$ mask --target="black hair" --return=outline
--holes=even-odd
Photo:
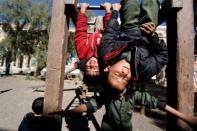
[[[77,61],[77,65],[78,69],[79,69],[84,72],[85,72],[86,68],[85,65],[87,61],[88,60],[82,60],[78,62]]]
[[[35,112],[37,114],[42,114],[43,112],[44,98],[45,97],[39,97],[35,99],[32,104],[32,108],[33,112]]]
[[[101,82],[101,76],[100,75],[96,76],[91,76],[84,73],[83,82],[88,86],[95,86],[100,84]]]

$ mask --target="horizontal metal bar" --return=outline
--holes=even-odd
[[[95,22],[88,22],[88,25],[95,25]]]
[[[87,9],[90,10],[104,10],[104,7],[103,7],[99,5],[89,5]],[[80,9],[80,5],[78,4],[77,3],[77,8]]]
[[[68,91],[77,90],[79,88],[72,88],[68,89],[63,89],[63,91]],[[44,92],[46,90],[36,89],[32,92]]]

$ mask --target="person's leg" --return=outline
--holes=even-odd
[[[101,131],[114,131],[112,127],[111,128],[111,124],[110,126],[106,121],[102,121],[101,126]]]
[[[141,5],[141,11],[140,15],[139,24],[142,24],[148,22],[153,22],[157,27],[158,23],[158,15],[160,6],[160,2],[157,0],[142,0]]]
[[[139,22],[140,12],[140,7],[138,2],[136,1],[138,0],[122,0],[121,3],[122,6],[120,11],[121,27],[121,32],[119,36],[119,40],[123,41],[127,40],[126,41],[134,39],[141,36],[141,32],[139,30],[139,25],[138,27]]]
[[[134,28],[132,29],[138,28],[139,25],[148,22],[153,22],[157,27],[158,21],[158,15],[160,4],[161,3],[157,0],[122,0],[121,3],[122,7],[120,11],[121,25],[121,30],[124,30]]]
[[[139,4],[138,6],[137,0],[122,0],[121,3],[122,6],[120,12],[121,26],[121,30],[123,31],[129,29],[134,29],[138,28],[138,24],[140,12]]]
[[[122,130],[127,131],[132,131],[132,124],[129,120],[129,122],[123,123],[123,125]]]
[[[112,122],[107,118],[106,113],[103,117],[103,119],[101,123],[101,131],[114,131],[113,127],[111,126],[114,125],[110,123]]]

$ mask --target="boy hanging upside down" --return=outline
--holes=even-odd
[[[84,72],[83,82],[82,89],[82,98],[85,99],[88,88],[97,85],[100,81],[100,72],[98,62],[98,49],[100,45],[100,41],[104,30],[111,17],[111,4],[107,2],[104,2],[106,3],[100,5],[105,8],[105,15],[102,20],[100,16],[96,18],[95,27],[95,32],[88,34],[88,17],[86,14],[87,9],[89,5],[88,3],[81,3],[80,5],[80,9],[77,16],[76,26],[75,41],[75,48],[80,62],[75,66]],[[94,91],[98,88],[94,87]]]
[[[77,16],[76,26],[75,41],[75,46],[78,57],[82,64],[80,69],[85,73],[83,74],[91,77],[95,77],[99,75],[100,74],[99,70],[98,61],[98,48],[100,45],[100,40],[102,36],[102,32],[104,31],[106,25],[110,19],[111,17],[111,10],[110,12],[111,4],[107,2],[101,5],[105,8],[105,15],[102,22],[102,19],[98,18],[96,18],[95,31],[94,33],[88,34],[88,17],[86,14],[87,9],[89,5],[88,3],[81,3],[80,6],[80,10]]]

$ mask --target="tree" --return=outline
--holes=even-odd
[[[34,4],[32,7],[32,8],[31,26],[29,30],[30,34],[30,40],[31,44],[36,45],[34,46],[35,56],[37,60],[37,68],[35,76],[36,75],[38,75],[41,69],[45,67],[46,65],[47,47],[49,36],[49,24],[50,18],[48,14],[48,7],[47,5],[42,3],[37,3],[39,4]]]
[[[5,39],[1,42],[4,44],[0,44],[1,49],[0,47],[0,49],[2,57],[3,59],[4,57],[6,61],[5,65],[6,65],[5,75],[9,75],[10,71],[11,56],[11,51],[12,51],[11,47],[9,43],[11,43],[8,41],[12,39]]]
[[[48,11],[48,5],[43,3],[32,3],[31,0],[8,0],[10,1],[3,0],[3,1],[0,5],[0,10],[1,14],[3,17],[3,29],[7,34],[6,41],[8,41],[8,44],[11,50],[13,58],[14,58],[21,54],[28,55],[35,53],[36,48],[41,47],[46,50],[46,48],[48,41],[49,19],[50,19]],[[3,41],[0,45],[4,45]],[[45,46],[44,48],[41,46]]]
[[[77,55],[76,54],[75,46],[74,45],[74,37],[75,33],[74,32],[70,32],[68,38],[68,45],[67,52],[68,52],[73,56]]]

